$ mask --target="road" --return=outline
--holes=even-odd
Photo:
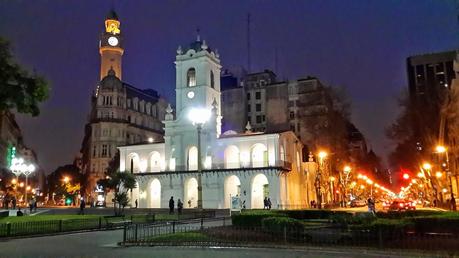
[[[217,257],[221,258],[248,257],[252,258],[291,257],[315,257],[313,258],[330,257],[356,258],[365,257],[433,257],[411,253],[398,254],[385,251],[374,251],[361,249],[345,248],[320,248],[316,247],[288,249],[278,248],[273,249],[261,248],[210,248],[176,247],[119,247],[115,244],[122,239],[122,230],[116,230],[114,231],[105,231],[81,233],[53,236],[17,239],[0,242],[0,257],[88,257],[95,258],[102,257],[106,258],[110,257],[134,257],[139,258],[143,257],[190,258],[194,257],[207,258],[212,258]]]

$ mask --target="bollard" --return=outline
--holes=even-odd
[[[123,244],[127,243],[126,242],[127,227],[126,223],[125,225],[124,223],[123,238]]]
[[[203,222],[204,222],[202,217],[200,221],[201,231],[203,228]]]
[[[283,238],[285,243],[287,243],[287,229],[285,225],[283,228]]]
[[[173,232],[171,233],[175,234],[175,221],[173,221],[172,224],[172,230]]]
[[[98,227],[100,230],[102,227],[102,217],[99,217],[99,218],[98,224],[99,222]]]
[[[11,236],[11,223],[9,222],[7,222],[7,236]]]

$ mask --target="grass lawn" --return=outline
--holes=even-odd
[[[5,217],[0,219],[0,223],[4,223],[11,222],[9,223],[22,222],[43,221],[61,220],[78,219],[96,219],[100,217],[99,215],[38,215],[34,216],[30,216],[12,217]]]

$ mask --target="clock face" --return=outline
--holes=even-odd
[[[194,96],[195,95],[193,91],[191,91],[187,93],[187,97],[190,99],[192,99]]]
[[[108,38],[108,41],[109,45],[113,46],[117,46],[118,44],[118,39],[116,37],[112,36]]]

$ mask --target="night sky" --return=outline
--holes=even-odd
[[[406,57],[416,54],[455,49],[459,44],[459,32],[454,1],[423,0],[401,1],[379,0],[327,1],[323,0],[309,1],[214,1],[84,1],[80,0],[68,1],[12,1],[0,0],[0,35],[12,41],[15,57],[21,65],[46,77],[52,86],[52,96],[42,107],[42,114],[36,118],[21,115],[18,119],[24,134],[26,144],[36,150],[41,164],[48,173],[60,165],[71,163],[80,148],[89,107],[90,96],[98,81],[99,75],[98,38],[103,28],[103,21],[113,3],[121,21],[121,27],[124,38],[123,80],[140,88],[153,88],[170,101],[175,102],[175,68],[173,62],[178,44],[184,46],[195,39],[197,26],[201,31],[201,36],[213,48],[218,48],[224,68],[246,66],[246,28],[247,12],[252,14],[252,71],[274,69],[275,49],[278,57],[277,73],[280,79],[296,79],[310,75],[316,76],[327,84],[346,87],[353,104],[353,120],[365,135],[371,147],[382,155],[387,155],[392,147],[384,135],[384,130],[394,119],[398,111],[396,98],[407,84],[405,65]]]

